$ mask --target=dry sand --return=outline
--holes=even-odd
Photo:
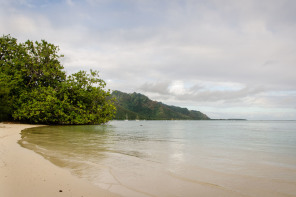
[[[0,197],[71,197],[114,197],[119,195],[117,195],[101,189],[84,180],[77,178],[64,169],[59,168],[43,158],[43,157],[31,151],[21,147],[17,142],[20,138],[20,131],[26,128],[35,127],[37,125],[13,124],[6,124],[0,123]]]

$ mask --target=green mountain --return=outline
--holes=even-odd
[[[187,108],[183,108],[174,106],[170,106],[159,102],[150,100],[147,96],[139,93],[134,93],[130,94],[118,91],[113,91],[111,96],[116,99],[115,106],[117,107],[117,111],[116,115],[114,119],[118,120],[122,120],[126,119],[133,120],[137,119],[144,120],[203,120],[209,120],[210,118],[206,115],[198,111],[192,110],[188,110]]]

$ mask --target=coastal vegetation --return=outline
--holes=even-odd
[[[112,119],[116,111],[113,100],[109,98],[110,94],[110,90],[105,90],[106,83],[100,78],[98,71],[81,71],[67,76],[61,63],[60,60],[63,56],[59,54],[59,47],[44,40],[40,42],[34,42],[29,40],[24,43],[18,43],[16,38],[14,38],[9,35],[3,35],[0,40],[0,120],[14,120],[32,123],[53,124],[100,124],[105,123]]]
[[[122,120],[126,119],[133,120],[139,119],[140,120],[209,120],[210,118],[205,114],[199,111],[191,110],[186,109],[188,108],[183,108],[175,106],[170,106],[157,101],[153,101],[146,96],[142,94],[138,93],[134,93],[130,94],[119,91],[112,91],[112,97],[116,99],[115,105],[117,109],[117,112],[114,119]]]

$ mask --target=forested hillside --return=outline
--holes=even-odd
[[[209,120],[210,118],[206,115],[198,111],[192,110],[188,110],[187,108],[183,108],[174,106],[170,106],[159,102],[150,100],[147,96],[139,93],[135,93],[129,94],[118,91],[113,91],[111,95],[117,100],[115,104],[117,108],[117,112],[114,118],[120,120],[126,119],[133,120],[137,119],[144,120],[203,120]]]

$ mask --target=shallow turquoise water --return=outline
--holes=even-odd
[[[22,132],[22,139],[19,143],[24,147],[35,151],[57,165],[69,169],[75,175],[88,180],[101,187],[126,196],[195,196],[203,192],[204,196],[211,196],[217,193],[221,196],[284,196],[289,195],[296,196],[296,121],[291,121],[112,121],[108,125],[96,126],[52,126],[28,129]]]

